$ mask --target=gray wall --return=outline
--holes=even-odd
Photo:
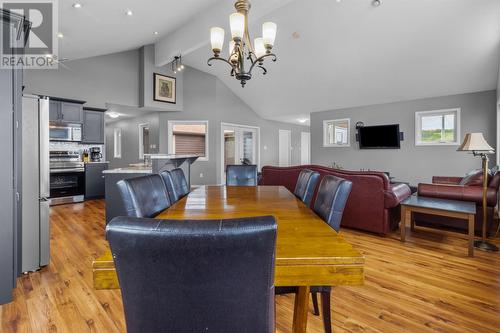
[[[483,132],[486,139],[492,146],[496,146],[496,91],[481,92],[416,100],[313,113],[311,115],[311,159],[314,164],[331,165],[334,161],[344,168],[352,170],[366,169],[382,171],[388,171],[398,180],[417,184],[421,182],[430,182],[433,175],[460,176],[473,169],[480,168],[481,160],[469,154],[456,151],[457,146],[415,146],[415,112],[460,107],[461,111],[461,141],[467,132]],[[391,150],[360,150],[358,144],[355,140],[355,123],[361,120],[365,125],[400,124],[400,130],[405,134],[405,140],[401,142],[401,149]],[[334,148],[322,147],[322,121],[336,118],[351,118],[351,146],[346,148]],[[491,155],[491,160],[495,161],[495,156]]]
[[[134,50],[114,54],[70,61],[60,64],[58,70],[34,70],[26,71],[25,78],[26,91],[30,93],[83,100],[87,101],[88,106],[106,108],[107,103],[135,106],[139,106],[139,50]]]
[[[136,163],[140,162],[139,157],[139,125],[141,124],[148,123],[150,127],[150,145],[155,145],[157,148],[150,151],[157,154],[159,145],[159,117],[158,113],[150,113],[145,115],[129,119],[126,119],[106,124],[105,132],[106,138],[106,158],[110,163],[108,168],[114,168],[127,166],[132,163]],[[122,146],[122,151],[121,158],[114,158],[114,128],[121,128]]]
[[[261,165],[278,165],[278,129],[287,129],[292,131],[292,163],[297,165],[300,161],[300,132],[309,132],[309,127],[265,120],[259,116],[235,95],[218,79],[214,76],[186,66],[184,74],[184,108],[182,112],[163,112],[155,113],[159,119],[159,151],[165,154],[168,150],[167,128],[169,120],[209,120],[209,161],[198,161],[193,165],[191,170],[192,184],[215,184],[220,182],[221,163],[220,138],[221,122],[230,123],[260,127],[260,137]],[[129,119],[110,124],[106,128],[107,155],[113,167],[125,166],[129,163],[138,161],[138,125],[141,121],[134,119]],[[113,127],[125,127],[126,131],[122,130],[122,160],[113,159]],[[203,173],[203,179],[199,175]]]
[[[58,70],[34,70],[26,71],[25,86],[28,93],[38,94],[82,100],[87,101],[87,106],[106,108],[110,105],[120,105],[138,108],[144,112],[182,110],[183,104],[183,84],[182,73],[173,74],[168,67],[154,67],[154,45],[149,45],[136,50],[128,51],[83,59],[68,61],[60,64]],[[177,104],[172,104],[153,101],[153,72],[176,77],[177,81]]]

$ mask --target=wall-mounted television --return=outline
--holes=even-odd
[[[358,133],[359,145],[360,149],[400,149],[400,142],[401,138],[400,135],[399,124],[393,124],[391,125],[369,126],[358,127]]]

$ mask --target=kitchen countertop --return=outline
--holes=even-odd
[[[201,157],[198,155],[193,155],[167,154],[145,154],[143,155],[152,159],[184,159],[188,158]]]
[[[150,168],[144,168],[130,167],[127,167],[123,168],[119,168],[104,170],[103,172],[104,174],[115,173],[117,174],[122,173],[129,173],[146,174],[150,174],[152,173],[152,169]]]
[[[85,164],[98,164],[105,163],[109,163],[109,161],[102,161],[98,162],[90,161],[89,162],[85,162]]]

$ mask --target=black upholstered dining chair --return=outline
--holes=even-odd
[[[294,192],[295,196],[296,196],[303,202],[308,206],[310,206],[311,202],[317,183],[319,179],[320,175],[319,173],[308,169],[303,169],[300,173],[298,178]]]
[[[320,183],[313,210],[318,215],[335,230],[339,232],[344,209],[352,188],[352,182],[348,180],[330,175],[325,175]],[[325,333],[331,333],[331,315],[330,310],[331,286],[311,286],[310,290],[311,292],[314,310],[314,315],[319,315],[319,310],[317,296],[318,292],[321,296],[321,303],[324,328]],[[276,294],[297,293],[297,287],[276,287]]]
[[[172,204],[174,203],[189,193],[189,187],[183,171],[183,170],[179,168],[174,169],[169,171],[164,171],[160,173],[165,183]]]
[[[226,185],[231,186],[257,186],[257,165],[227,165],[226,172]]]
[[[196,221],[180,220],[165,220],[123,217],[114,218],[106,227],[106,235],[112,251],[121,290],[128,333],[161,332],[189,333],[193,332],[242,333],[274,333],[274,267],[277,224],[273,216],[237,219]]]
[[[156,174],[149,175],[135,178],[120,180],[117,184],[127,216],[138,217],[154,217],[162,211],[170,207],[171,204],[165,184],[161,176]]]

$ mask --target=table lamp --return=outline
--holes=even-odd
[[[488,177],[488,162],[489,160],[487,155],[495,152],[494,150],[487,142],[484,138],[482,133],[467,133],[462,144],[458,149],[458,151],[463,151],[470,152],[475,156],[481,157],[482,161],[483,177],[483,191],[482,204],[483,208],[482,233],[482,239],[474,241],[474,247],[484,251],[495,252],[499,250],[498,247],[486,240],[487,218],[487,199]]]

